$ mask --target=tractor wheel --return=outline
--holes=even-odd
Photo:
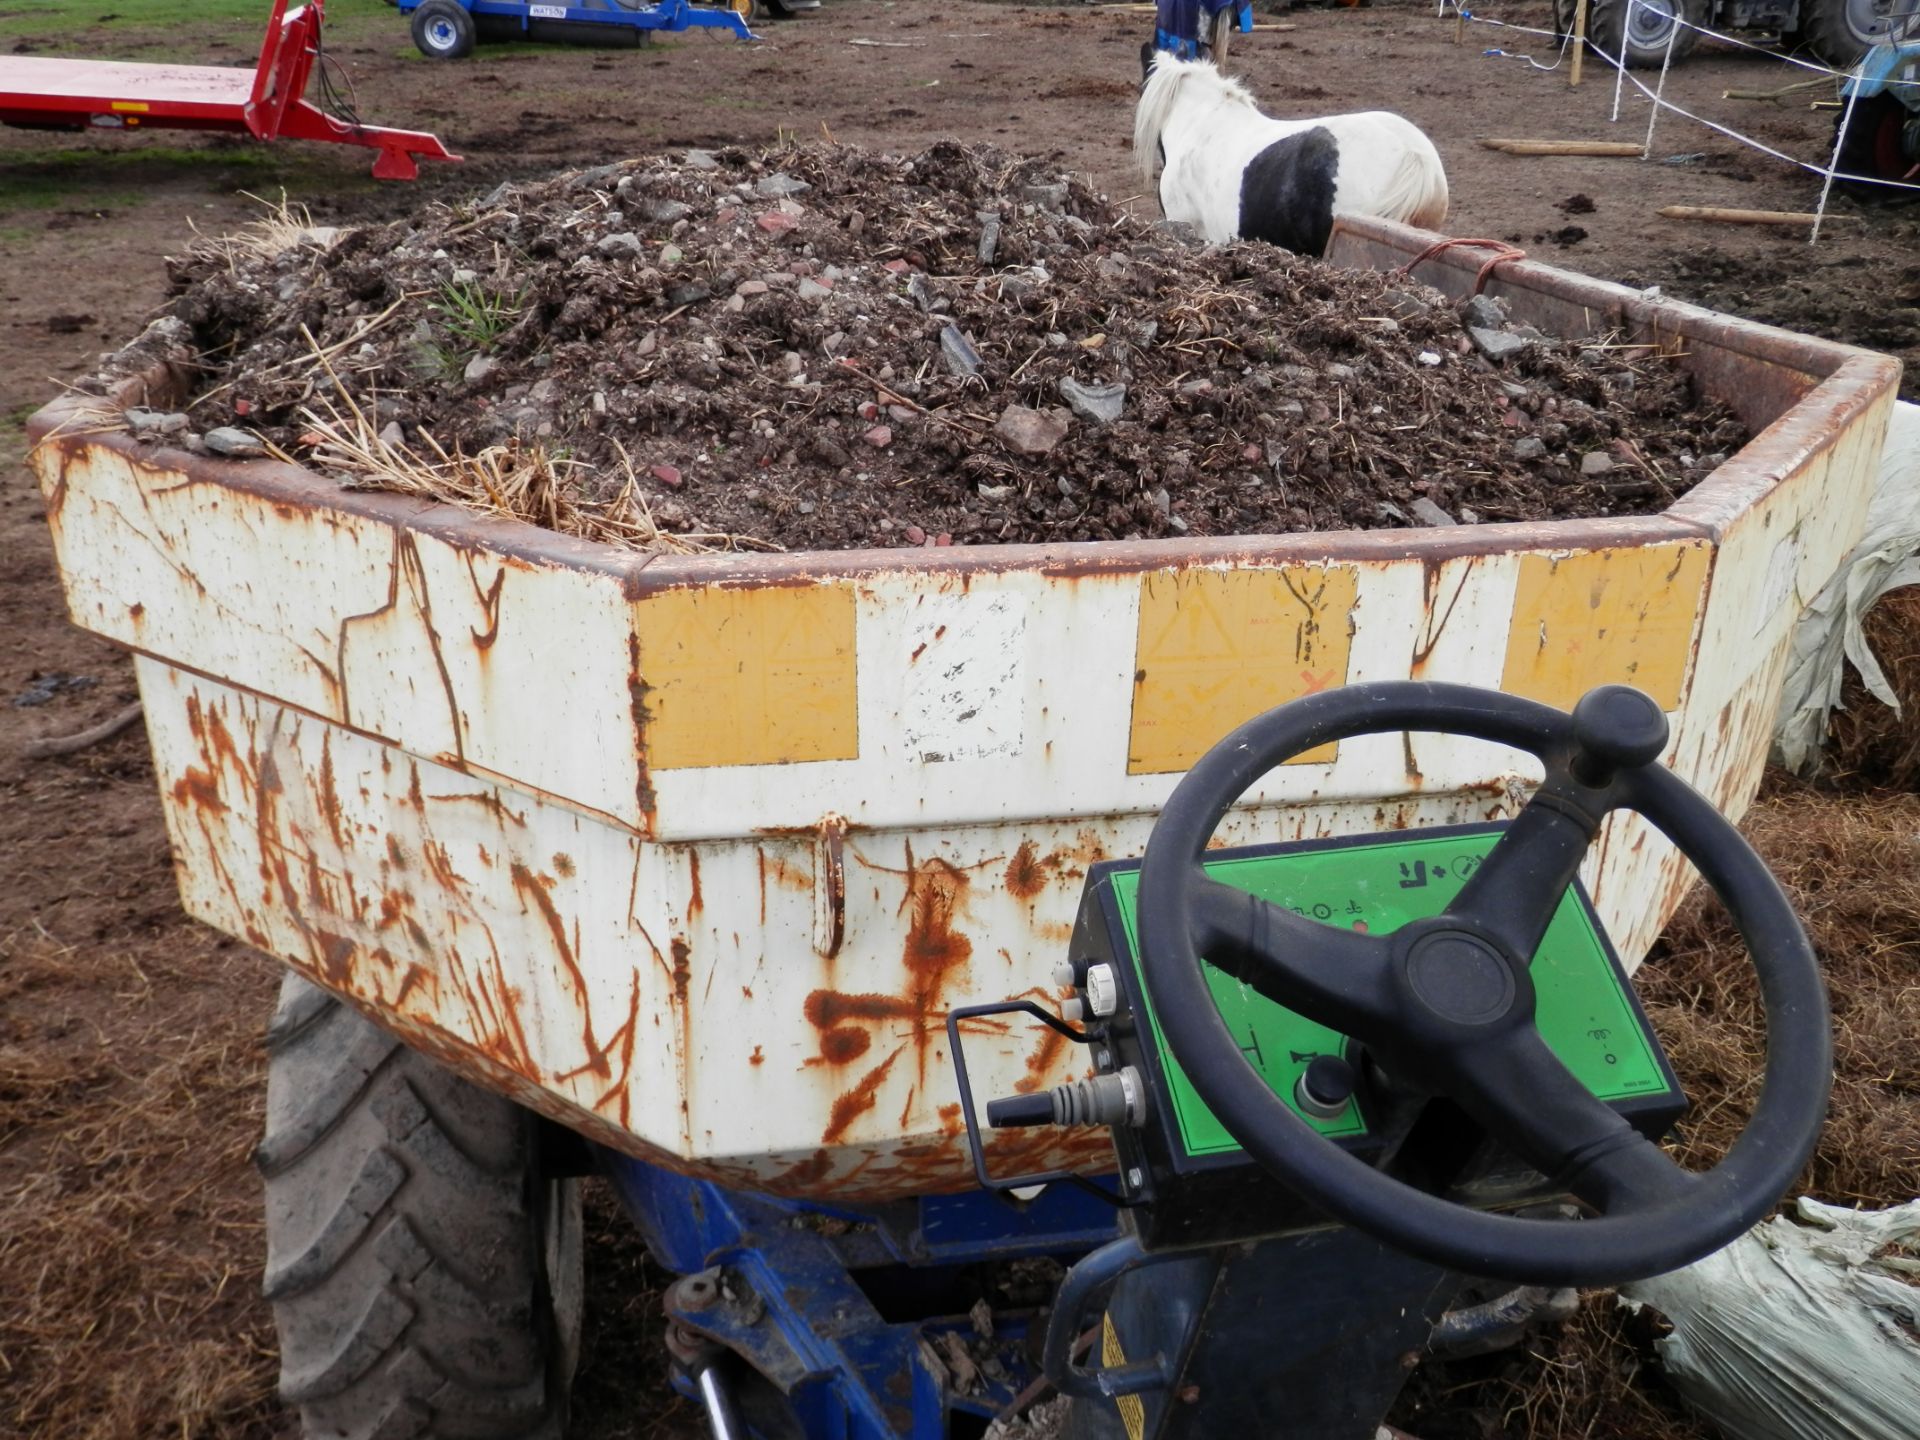
[[[453,0],[426,0],[412,13],[411,34],[418,50],[430,59],[453,60],[464,58],[471,54],[476,42],[476,27],[471,13]]]
[[[307,1440],[409,1440],[426,1436],[481,1440],[560,1440],[577,1350],[582,1302],[581,1213],[577,1182],[546,1175],[536,1116],[428,1061],[321,989],[289,974],[270,1031],[266,1134],[254,1157],[265,1180],[268,1257],[264,1291],[273,1308],[281,1349],[280,1395],[299,1412]]]
[[[1706,22],[1711,0],[1611,0],[1590,0],[1587,27],[1588,45],[1607,59],[1622,59],[1629,68],[1659,68],[1668,61],[1670,40],[1672,60],[1677,62],[1692,52],[1700,32],[1679,23],[1681,19],[1698,26]],[[1557,30],[1564,35],[1572,34],[1576,9],[1575,0],[1555,0],[1554,10]]]
[[[1847,174],[1897,182],[1920,182],[1920,114],[1910,110],[1892,95],[1884,92],[1857,101],[1850,118],[1843,109],[1836,126],[1838,169]],[[1920,192],[1890,188],[1864,180],[1837,180],[1842,189],[1860,199],[1888,203],[1912,202]]]
[[[1897,24],[1911,8],[1894,0],[1802,0],[1799,36],[1817,56],[1838,69],[1851,70],[1874,45],[1887,38]]]

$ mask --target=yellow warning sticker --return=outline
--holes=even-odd
[[[1229,730],[1280,704],[1345,682],[1358,576],[1351,566],[1160,572],[1144,576],[1141,585],[1128,773],[1147,774],[1186,770]],[[1335,758],[1336,746],[1329,744],[1293,758],[1292,764],[1324,763]]]
[[[705,587],[670,590],[643,599],[638,605],[638,685],[643,691],[648,765],[654,770],[776,764],[858,758],[855,593],[844,584],[745,588]]]
[[[1129,1440],[1144,1440],[1145,1426],[1144,1405],[1137,1395],[1116,1396],[1114,1401]],[[1125,1364],[1125,1356],[1111,1314],[1107,1313],[1103,1318],[1101,1361],[1104,1368],[1115,1369]]]
[[[1603,683],[1628,683],[1650,694],[1664,711],[1677,708],[1683,695],[1712,556],[1706,542],[1692,542],[1583,552],[1564,555],[1528,554],[1521,560],[1502,683],[1507,692],[1568,709],[1590,688]]]

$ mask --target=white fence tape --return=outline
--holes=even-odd
[[[1660,14],[1674,21],[1656,87],[1650,87],[1630,71],[1622,56],[1611,55],[1589,40],[1593,53],[1616,72],[1611,119],[1617,123],[1628,83],[1651,105],[1642,158],[1649,158],[1658,115],[1663,109],[1770,157],[1822,178],[1822,187],[1808,243],[1817,242],[1835,180],[1867,182],[1894,189],[1920,191],[1920,183],[1857,174],[1839,169],[1841,142],[1858,98],[1857,89],[1848,95],[1831,154],[1820,164],[1797,157],[1723,123],[1707,118],[1664,97],[1674,44],[1682,26],[1722,44],[1774,58],[1784,64],[1831,77],[1837,84],[1860,75],[1861,71],[1840,71],[1811,59],[1770,50],[1677,16],[1663,3]],[[1560,56],[1549,66],[1527,55],[1495,49],[1482,52],[1488,56],[1523,59],[1537,70],[1556,71],[1565,58],[1572,37],[1557,30],[1543,30],[1479,15],[1457,0],[1438,0],[1437,17],[1444,18],[1450,11],[1461,22],[1554,39],[1560,43]],[[1648,4],[1648,0],[1627,0],[1629,14],[1622,28],[1623,36],[1631,27],[1631,8]],[[1920,14],[1920,7],[1888,18],[1905,22]]]

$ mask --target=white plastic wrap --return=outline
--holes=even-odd
[[[1803,1225],[1781,1216],[1757,1227],[1725,1249],[1687,1268],[1620,1289],[1622,1304],[1651,1306],[1673,1324],[1673,1332],[1656,1346],[1679,1392],[1734,1440],[1914,1440],[1920,1427],[1920,1260],[1890,1247],[1920,1238],[1920,1200],[1883,1211],[1852,1211],[1802,1198],[1796,1208]]]
[[[1862,539],[1807,608],[1793,635],[1775,742],[1786,766],[1804,772],[1820,751],[1831,711],[1839,705],[1846,662],[1851,662],[1872,694],[1897,710],[1897,700],[1863,635],[1861,618],[1887,591],[1920,582],[1920,406],[1899,402],[1891,420],[1879,478]]]

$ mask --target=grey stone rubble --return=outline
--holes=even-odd
[[[806,193],[813,188],[810,184],[784,173],[777,173],[761,177],[756,183],[755,190],[759,195],[769,198],[783,198]]]
[[[1480,294],[1469,297],[1460,304],[1459,310],[1463,323],[1468,326],[1492,330],[1505,329],[1508,323],[1508,316],[1504,307],[1494,298]]]
[[[1523,352],[1528,346],[1529,342],[1523,338],[1505,330],[1494,330],[1474,325],[1468,325],[1467,333],[1474,346],[1490,360],[1499,361],[1506,360]]]
[[[1039,457],[1048,453],[1064,440],[1070,428],[1067,410],[1056,408],[1043,411],[1019,405],[1010,405],[1005,408],[994,427],[995,432],[1006,445],[1017,453]]]
[[[595,252],[605,258],[636,257],[644,253],[644,245],[634,232],[620,232],[603,237],[594,244]]]
[[[207,450],[215,454],[236,458],[243,458],[263,456],[267,453],[264,443],[256,436],[247,431],[232,427],[218,427],[207,432],[202,438]]]
[[[1101,424],[1111,423],[1119,419],[1123,411],[1127,390],[1124,384],[1116,383],[1096,385],[1085,384],[1072,377],[1063,377],[1058,383],[1058,390],[1073,413],[1088,421]]]
[[[189,429],[189,417],[183,413],[158,411],[137,407],[125,410],[124,415],[130,430],[137,436],[160,437],[179,433]]]
[[[969,338],[954,325],[949,324],[943,328],[940,338],[940,346],[943,360],[950,373],[963,377],[973,377],[980,373],[982,366],[981,359]]]
[[[978,263],[991,266],[997,253],[1002,223],[998,214],[994,212],[977,212],[977,218],[981,221],[982,229],[976,252]]]

